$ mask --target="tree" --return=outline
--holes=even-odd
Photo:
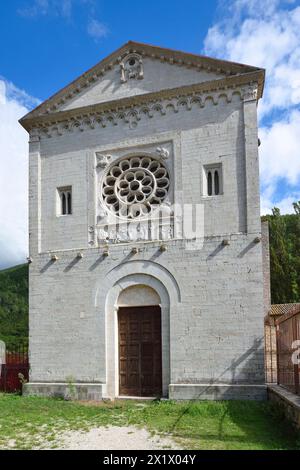
[[[263,219],[269,221],[270,241],[270,258],[271,280],[271,299],[272,303],[279,303],[300,302],[300,201],[293,204],[295,214],[281,215],[279,209],[274,207],[272,211],[272,215],[264,216]]]
[[[293,205],[294,210],[296,214],[296,215],[300,215],[300,201],[296,202],[294,202]]]

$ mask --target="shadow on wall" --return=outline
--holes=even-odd
[[[203,388],[195,398],[200,400],[205,398],[206,392],[210,389],[212,385],[224,384],[233,385],[259,385],[264,384],[265,380],[264,369],[261,371],[262,356],[264,352],[263,348],[264,338],[259,339],[255,339],[248,350],[236,359],[231,361],[230,365],[221,373],[216,377],[207,379],[205,378],[200,382],[183,378],[182,383],[193,383],[201,385],[203,383],[208,384],[206,388]],[[231,399],[231,391],[216,396],[216,399]],[[228,379],[224,380],[224,376],[228,375],[230,372],[230,382]]]
[[[257,381],[253,380],[253,372],[258,364],[261,363],[261,355],[263,352],[261,348],[263,344],[264,338],[259,339],[255,339],[249,349],[237,359],[231,362],[230,366],[223,371],[218,377],[209,381],[209,385],[201,390],[198,395],[194,396],[194,400],[189,402],[177,419],[174,423],[172,428],[172,432],[185,414],[189,413],[190,408],[192,407],[195,400],[205,400],[208,392],[211,396],[211,388],[214,384],[216,385],[223,383],[222,378],[229,370],[231,373],[231,385],[237,384],[244,385],[248,384],[255,385],[260,385],[262,382],[261,372],[257,374]],[[220,389],[216,388],[214,399],[217,400],[232,400],[233,396],[232,397],[233,390],[229,388],[227,391],[223,392]],[[244,364],[242,368],[238,367],[242,364]]]
[[[261,384],[264,379],[264,368],[261,374],[261,369],[257,367],[261,365],[263,352],[264,338],[260,339],[255,339],[249,349],[237,359],[232,361],[226,372],[229,370],[231,373],[231,383],[236,384]],[[243,363],[243,367],[240,370],[239,366]],[[255,373],[256,369],[260,372]]]

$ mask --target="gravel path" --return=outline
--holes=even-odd
[[[111,426],[107,427],[93,428],[87,432],[77,431],[70,431],[62,434],[59,439],[61,443],[60,449],[69,450],[141,450],[174,449],[178,448],[172,440],[168,437],[152,436],[149,432],[144,429],[139,429],[132,426],[124,427]]]

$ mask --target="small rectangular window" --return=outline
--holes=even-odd
[[[222,168],[222,164],[213,164],[211,165],[204,165],[203,170],[204,168],[203,174],[204,178],[203,185],[203,196],[215,196],[223,194],[223,181]]]
[[[57,188],[58,194],[58,215],[68,215],[72,214],[72,186],[67,186],[69,187]]]

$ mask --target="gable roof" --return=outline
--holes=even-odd
[[[176,64],[190,68],[195,67],[195,68],[218,73],[228,77],[238,77],[249,74],[249,80],[258,81],[258,100],[262,95],[263,91],[265,71],[261,68],[248,65],[209,57],[151,45],[132,41],[129,41],[106,57],[66,86],[53,95],[23,117],[20,120],[21,125],[27,129],[30,121],[39,117],[49,116],[60,111],[58,108],[84,89],[90,86],[104,75],[123,59],[128,54],[134,52],[165,62]]]

